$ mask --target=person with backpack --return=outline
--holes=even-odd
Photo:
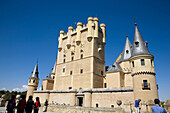
[[[32,109],[34,108],[34,101],[31,99],[34,97],[30,96],[29,97],[29,98],[26,104],[26,113],[32,113]]]
[[[35,108],[34,109],[34,113],[38,113],[39,109],[39,108],[41,105],[39,99],[39,97],[36,97]]]
[[[22,98],[19,102],[17,106],[17,113],[24,113],[24,111],[26,104],[25,95],[22,95],[21,98]]]
[[[7,109],[7,113],[14,113],[15,111],[14,112],[16,104],[15,99],[15,95],[13,95],[11,99],[11,100],[8,101]]]

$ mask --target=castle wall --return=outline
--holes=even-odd
[[[36,97],[39,97],[40,101],[40,103],[43,103],[43,105],[46,100],[49,101],[50,94],[48,93],[34,93],[33,95],[33,99],[35,102]]]
[[[133,92],[117,92],[115,93],[93,93],[92,96],[92,107],[96,107],[96,104],[98,104],[98,107],[105,107],[110,108],[112,104],[113,105],[115,106],[113,107],[118,107],[117,102],[116,104],[117,100],[121,100],[122,102],[121,108],[122,107],[124,107],[124,104],[128,101],[133,101],[134,99],[134,97]]]
[[[109,72],[111,73],[107,73],[106,76],[106,80],[105,80],[107,84],[107,88],[120,88],[121,84],[120,83],[120,77],[121,73],[119,72]]]
[[[61,104],[65,103],[66,105],[70,104],[68,105],[74,106],[76,102],[76,100],[75,93],[50,93],[49,102],[50,103],[56,103]]]

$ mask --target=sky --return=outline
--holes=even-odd
[[[130,42],[133,43],[134,31],[135,26],[133,20],[136,20],[139,30],[144,40],[148,42],[149,51],[154,57],[157,84],[160,86],[158,91],[160,99],[163,101],[170,99],[170,59],[169,61],[170,55],[170,1],[168,0],[87,0],[83,1],[79,0],[0,0],[0,89],[21,91],[26,90],[29,76],[30,77],[38,58],[40,82],[38,86],[42,86],[42,80],[50,73],[56,59],[58,44],[58,38],[60,30],[63,30],[67,32],[69,26],[76,28],[76,22],[82,22],[86,25],[88,17],[99,17],[99,23],[106,23],[106,35],[105,58],[107,66],[112,65],[116,59],[123,50],[126,38],[126,33],[128,34]]]

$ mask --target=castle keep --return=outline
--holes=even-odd
[[[122,100],[122,107],[125,108],[125,105],[132,103],[137,99],[141,99],[143,104],[151,101],[158,97],[158,91],[155,77],[154,58],[150,53],[147,47],[147,42],[144,41],[140,33],[136,24],[135,25],[135,31],[134,35],[133,46],[127,37],[125,45],[123,51],[117,59],[112,66],[105,66],[105,55],[106,33],[106,25],[102,23],[99,26],[99,19],[96,17],[89,17],[86,25],[81,22],[77,22],[77,28],[74,29],[72,26],[68,27],[68,32],[62,31],[61,29],[58,39],[58,54],[57,59],[51,72],[43,81],[42,89],[41,91],[37,91],[38,84],[39,80],[38,75],[38,65],[37,63],[32,74],[29,79],[27,97],[27,99],[29,95],[33,95],[33,97],[40,97],[40,102],[44,103],[46,99],[51,103],[65,104],[82,106],[87,107],[117,107],[116,100]]]

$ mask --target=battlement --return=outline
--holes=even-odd
[[[74,41],[77,45],[80,45],[82,36],[81,36],[83,32],[87,31],[87,36],[86,36],[88,41],[91,41],[93,37],[94,38],[98,38],[99,36],[99,32],[102,33],[103,42],[105,45],[106,30],[105,32],[106,25],[103,23],[102,22],[99,27],[99,20],[97,17],[92,18],[94,17],[89,17],[88,19],[88,23],[86,25],[81,22],[77,22],[77,28],[75,28],[75,29],[71,26],[68,27],[68,32],[66,33],[65,31],[61,30],[60,32],[60,36],[58,38],[59,43],[58,50],[61,51],[63,47],[62,44],[63,46],[63,40],[67,40],[67,41],[66,45],[68,49],[70,48],[73,43],[74,46],[73,42],[72,37],[76,35],[76,37]]]

